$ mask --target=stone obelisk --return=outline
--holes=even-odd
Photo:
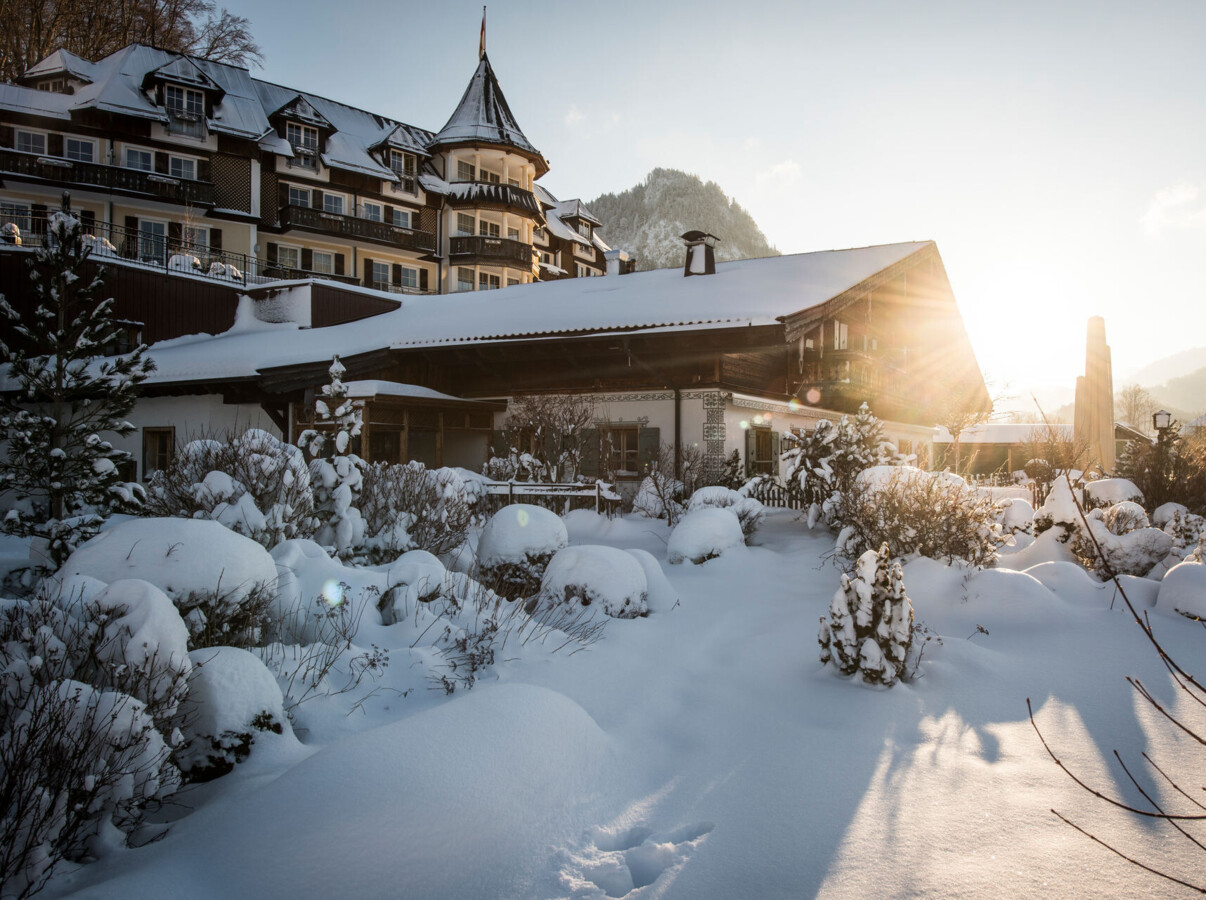
[[[1086,347],[1085,374],[1077,379],[1075,400],[1074,433],[1077,444],[1088,448],[1088,457],[1085,461],[1086,468],[1097,466],[1106,474],[1113,472],[1115,464],[1114,423],[1111,351],[1106,341],[1104,318],[1094,316],[1088,320]]]

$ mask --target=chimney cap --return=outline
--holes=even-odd
[[[689,246],[694,244],[703,243],[708,246],[713,247],[720,242],[719,238],[709,233],[698,230],[689,230],[679,237]]]

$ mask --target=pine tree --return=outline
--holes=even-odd
[[[364,522],[355,506],[362,487],[365,462],[358,456],[351,453],[352,439],[360,435],[363,422],[363,402],[349,399],[347,388],[341,379],[346,370],[336,355],[328,371],[332,381],[322,388],[323,399],[315,400],[315,428],[303,431],[298,442],[313,458],[310,464],[310,477],[314,495],[314,512],[320,524],[314,538],[319,543],[333,548],[341,558],[348,559],[363,540]]]
[[[78,544],[95,534],[105,517],[115,510],[138,505],[145,495],[140,486],[121,483],[118,468],[131,457],[101,437],[105,432],[125,436],[135,429],[125,418],[135,405],[137,387],[155,368],[142,346],[124,355],[101,358],[120,341],[121,329],[113,317],[113,299],[97,299],[103,283],[103,270],[88,278],[84,269],[90,250],[85,246],[80,222],[71,214],[68,195],[64,194],[61,210],[50,216],[45,243],[30,263],[30,276],[36,301],[35,310],[27,323],[0,296],[0,313],[16,322],[10,344],[0,341],[0,358],[8,364],[8,378],[20,389],[0,396],[0,431],[7,443],[7,454],[0,464],[0,490],[11,491],[18,504],[4,519],[5,532],[45,539],[51,561],[58,567]]]

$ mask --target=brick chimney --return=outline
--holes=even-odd
[[[715,273],[714,248],[720,239],[708,233],[696,230],[691,230],[680,236],[686,246],[686,254],[684,268],[684,277],[695,275],[709,275]]]

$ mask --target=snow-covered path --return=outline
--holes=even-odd
[[[917,616],[945,637],[927,649],[920,680],[888,690],[868,690],[817,663],[816,626],[836,586],[836,570],[819,558],[833,542],[779,513],[770,517],[751,549],[698,566],[665,566],[682,603],[644,619],[611,621],[603,640],[584,652],[508,662],[469,693],[410,712],[404,702],[370,708],[366,727],[311,754],[258,748],[243,770],[207,789],[204,803],[159,844],[87,867],[54,886],[87,897],[758,897],[1169,897],[1169,886],[1132,868],[1055,820],[1053,806],[1144,858],[1187,870],[1179,848],[1158,831],[1092,804],[1046,757],[1025,715],[1028,695],[1048,738],[1066,763],[1095,784],[1113,790],[1120,773],[1104,761],[1115,746],[1130,763],[1144,749],[1188,772],[1193,751],[1137,705],[1123,675],[1138,675],[1166,701],[1176,702],[1166,674],[1136,628],[1102,591],[1058,568],[1047,572],[1058,598],[1029,575],[996,570],[972,578],[923,560],[905,569]],[[571,542],[639,546],[664,557],[665,526],[628,519],[612,523],[583,516],[570,519]],[[1171,650],[1192,667],[1203,659],[1201,631],[1193,623],[1152,613]]]

